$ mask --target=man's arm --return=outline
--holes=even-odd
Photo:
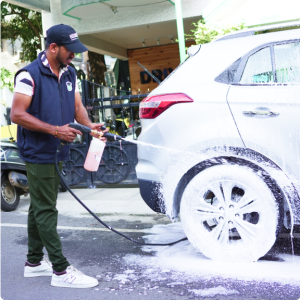
[[[93,123],[91,121],[88,116],[88,114],[82,103],[80,94],[79,92],[75,92],[75,118],[77,122],[88,127],[92,128]]]
[[[79,92],[75,92],[75,118],[77,122],[81,124],[89,127],[94,130],[101,131],[101,126],[104,124],[102,123],[92,123],[88,116],[87,112],[83,105],[81,99],[80,94]],[[101,140],[105,142],[106,140],[107,139],[102,137]],[[93,134],[90,134],[93,136],[98,138],[100,137]],[[102,132],[108,132],[108,129],[106,129]]]
[[[11,109],[11,118],[12,122],[16,123],[26,129],[34,131],[41,132],[53,135],[55,135],[56,131],[56,126],[46,123],[38,119],[26,112],[32,100],[32,96],[27,95],[19,93],[14,93],[13,101]],[[81,132],[75,129],[68,126],[69,125],[65,125],[58,128],[57,137],[61,140],[70,142],[74,140],[77,134],[81,134]]]

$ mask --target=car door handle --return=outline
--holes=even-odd
[[[248,117],[255,117],[266,118],[279,116],[279,114],[280,113],[267,110],[255,110],[251,111],[245,111],[241,112],[244,113],[242,114]]]

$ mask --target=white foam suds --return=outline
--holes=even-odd
[[[122,273],[124,274],[116,274],[113,279],[114,280],[118,280],[121,282],[119,283],[126,284],[128,282],[134,281],[138,280],[138,277],[134,274],[132,274],[136,271],[132,270],[127,270]]]
[[[216,295],[226,295],[239,294],[239,292],[234,290],[229,290],[221,286],[218,286],[218,287],[203,289],[196,290],[198,289],[196,289],[188,290],[194,293],[195,295],[205,297],[213,297]]]
[[[129,281],[128,275],[126,274],[116,274],[113,279],[114,280],[119,280],[120,282],[120,283],[124,284]]]
[[[267,261],[261,260],[255,263],[229,263],[210,260],[193,248],[189,241],[185,241],[171,246],[144,246],[143,250],[147,252],[155,252],[154,256],[147,257],[136,255],[126,255],[124,258],[126,265],[133,267],[137,267],[143,270],[140,276],[152,281],[172,280],[174,286],[178,282],[190,282],[201,279],[206,280],[213,278],[231,279],[248,281],[275,282],[285,284],[300,285],[300,274],[299,270],[300,264],[300,256],[295,256],[295,262],[290,254],[281,254],[276,256],[284,260],[283,262],[275,261]],[[143,237],[148,241],[146,242],[157,243],[165,243],[181,239],[185,236],[180,222],[166,225],[157,225],[148,230],[149,235]],[[169,273],[161,271],[166,269],[171,271]]]

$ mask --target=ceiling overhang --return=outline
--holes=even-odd
[[[49,12],[50,12],[50,0],[6,0],[6,2],[22,7],[32,10],[40,12],[43,10]]]
[[[61,7],[63,15],[79,20],[96,16],[106,15],[110,13],[124,12],[129,11],[137,11],[143,7],[151,5],[159,5],[163,6],[168,5],[174,5],[175,0],[167,0],[163,1],[153,0],[138,0],[138,5],[136,0],[81,0],[65,0],[61,2]]]
[[[114,44],[109,42],[109,41],[101,39],[94,35],[80,35],[79,37],[81,42],[89,49],[89,51],[95,52],[100,54],[107,55],[124,60],[128,59],[127,58],[127,49],[119,45]]]

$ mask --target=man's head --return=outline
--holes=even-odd
[[[77,34],[73,28],[67,25],[61,24],[50,27],[45,34],[47,35],[46,40],[46,45],[47,57],[48,55],[52,58],[55,58],[59,64],[63,67],[70,63],[75,56],[74,52],[75,53],[80,53],[84,52],[88,50],[80,41]]]

